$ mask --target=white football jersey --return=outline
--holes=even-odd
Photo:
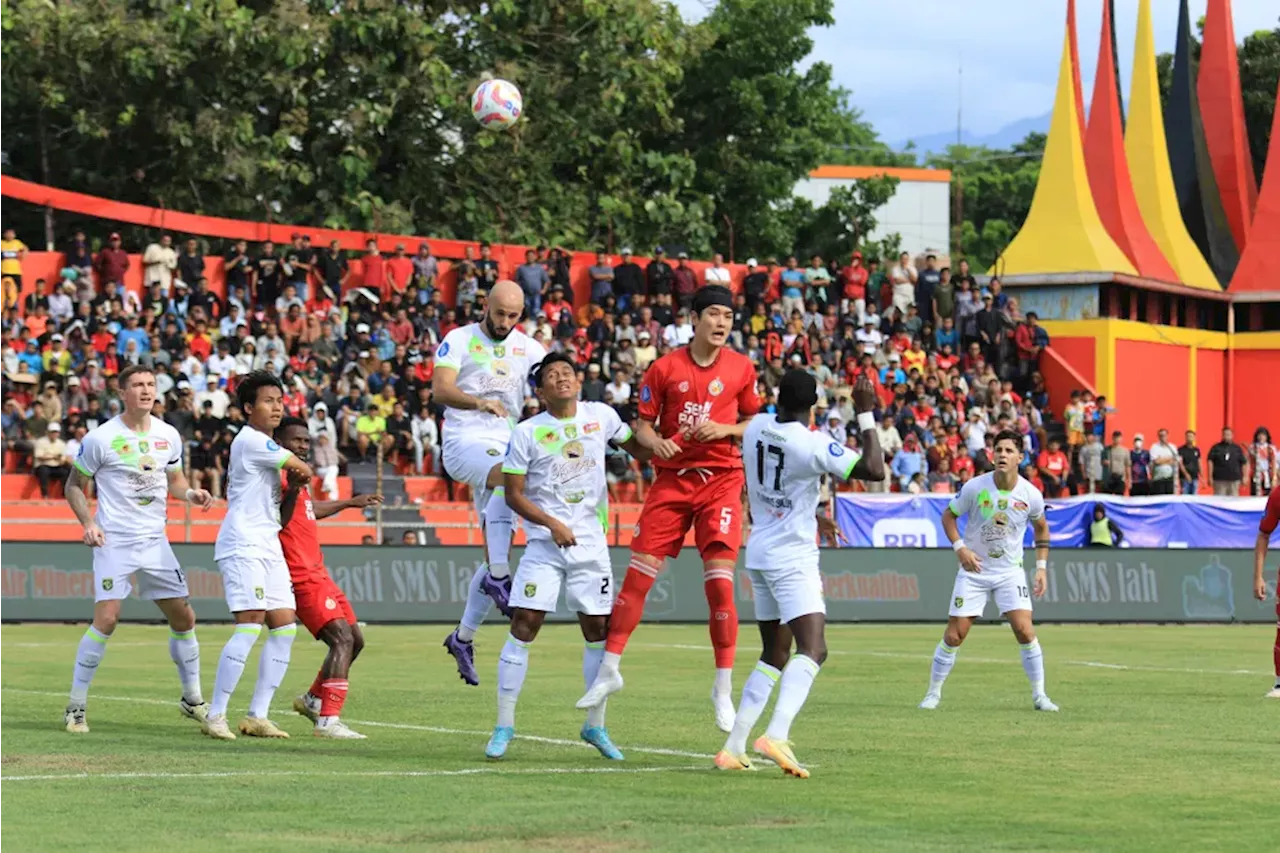
[[[579,547],[584,552],[606,549],[605,532],[608,525],[608,494],[605,473],[605,458],[610,440],[621,444],[631,438],[632,432],[611,406],[602,403],[578,402],[575,417],[562,421],[545,411],[520,423],[512,434],[502,469],[504,473],[525,475],[525,494],[535,506],[565,524],[575,535]],[[549,530],[539,525],[527,524],[527,537],[531,540],[552,538]]]
[[[963,534],[965,545],[979,555],[983,574],[1023,572],[1024,539],[1027,522],[1044,517],[1045,507],[1043,495],[1027,480],[1019,476],[1013,490],[1003,492],[996,485],[993,473],[989,472],[968,481],[949,505],[951,512],[958,517],[967,517]]]
[[[828,474],[846,481],[861,457],[857,452],[834,441],[826,433],[810,431],[806,425],[799,422],[779,423],[774,414],[760,414],[752,418],[744,435],[742,447],[752,523],[746,547],[746,568],[761,570],[817,564],[818,556],[816,511],[819,502],[821,476]]]
[[[278,444],[268,435],[246,424],[232,441],[227,476],[227,512],[219,530],[215,545],[215,561],[237,556],[275,557],[284,560],[278,536],[280,530],[281,470],[292,454]]]
[[[183,442],[177,430],[159,418],[148,416],[149,425],[142,433],[131,430],[118,415],[88,433],[81,444],[74,465],[81,474],[94,479],[98,494],[95,522],[104,532],[107,544],[113,546],[166,536],[168,472],[181,469]]]
[[[546,355],[544,347],[516,328],[503,341],[494,341],[486,333],[484,323],[472,323],[452,330],[436,348],[434,366],[457,370],[457,388],[466,394],[483,399],[498,399],[509,414],[505,421],[485,412],[445,408],[445,438],[481,433],[506,440],[519,418],[529,386],[529,373]]]

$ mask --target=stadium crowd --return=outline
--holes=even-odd
[[[167,234],[142,251],[144,292],[139,296],[122,285],[131,261],[116,232],[96,254],[82,231],[70,240],[58,282],[23,279],[23,243],[8,229],[3,239],[3,437],[39,480],[42,494],[65,475],[85,432],[120,411],[115,375],[131,363],[154,367],[162,399],[156,410],[186,438],[192,483],[221,495],[229,447],[244,418],[231,403],[237,377],[259,368],[276,372],[285,383],[287,413],[307,419],[315,439],[313,464],[335,497],[339,471],[350,461],[373,458],[379,448],[404,472],[440,473],[440,409],[431,401],[432,354],[449,330],[483,317],[488,292],[500,277],[516,280],[526,295],[526,332],[552,350],[568,352],[582,369],[584,399],[612,404],[629,424],[636,420],[641,376],[649,363],[693,336],[689,306],[698,287],[731,281],[721,254],[699,273],[685,254],[656,247],[642,266],[625,247],[615,259],[601,251],[590,268],[590,300],[575,306],[567,250],[538,246],[515,269],[504,269],[484,243],[457,263],[456,300],[447,305],[438,284],[442,267],[428,243],[384,257],[373,240],[354,267],[336,243],[321,250],[297,233],[289,246],[233,244],[225,254],[226,297],[209,292],[201,243],[191,237],[178,249]],[[1084,390],[1067,401],[1051,401],[1038,365],[1049,335],[994,278],[981,286],[962,259],[952,271],[931,254],[918,264],[907,254],[883,261],[856,253],[845,262],[819,258],[750,259],[736,299],[733,344],[755,362],[766,406],[775,406],[777,385],[787,368],[802,366],[813,373],[821,390],[815,428],[856,449],[850,387],[865,373],[879,394],[878,433],[887,460],[885,481],[869,485],[871,491],[954,492],[968,479],[991,468],[992,437],[1008,426],[1024,436],[1023,473],[1050,496],[1095,492],[1146,494],[1193,493],[1204,482],[1220,494],[1238,493],[1241,481],[1264,495],[1280,472],[1276,449],[1264,427],[1244,449],[1228,431],[1203,457],[1192,432],[1175,448],[1162,429],[1155,444],[1107,430],[1108,402]],[[641,496],[653,472],[620,452],[608,459],[610,490],[627,481]],[[529,395],[523,417],[538,412],[539,402]]]

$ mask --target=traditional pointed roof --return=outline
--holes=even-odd
[[[1076,20],[1076,7],[1075,0],[1067,0],[1067,28],[1074,97],[1080,136],[1083,141],[1086,131],[1086,117],[1083,98]]]
[[[1271,143],[1265,170],[1245,248],[1229,287],[1233,293],[1280,291],[1280,284],[1275,273],[1276,258],[1280,256],[1280,141],[1280,84],[1277,84],[1276,105],[1271,130]]]
[[[1031,206],[1023,226],[997,262],[1000,273],[1008,275],[1071,272],[1119,272],[1136,274],[1136,270],[1107,232],[1096,210],[1086,171],[1075,96],[1071,58],[1071,34],[1064,34],[1056,96],[1040,173]]]
[[[1128,118],[1125,134],[1125,148],[1136,199],[1147,229],[1160,247],[1163,255],[1177,273],[1180,282],[1190,287],[1219,292],[1221,288],[1213,271],[1191,238],[1182,219],[1171,173],[1158,87],[1150,7],[1150,0],[1139,0],[1137,29]]]
[[[1258,191],[1244,118],[1242,95],[1230,0],[1209,0],[1205,19],[1197,85],[1206,142],[1223,207],[1237,248],[1243,252],[1256,203]]]
[[[1135,197],[1124,148],[1123,128],[1121,123],[1116,71],[1113,60],[1113,30],[1108,4],[1103,4],[1102,26],[1094,85],[1084,148],[1084,153],[1091,190],[1099,216],[1111,237],[1142,276],[1172,282],[1179,281],[1178,275],[1166,259],[1144,223]]]

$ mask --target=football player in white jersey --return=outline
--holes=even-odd
[[[817,542],[820,529],[825,539],[838,539],[838,529],[829,518],[817,516],[822,477],[881,481],[885,467],[873,416],[876,400],[874,388],[865,374],[859,377],[852,391],[863,450],[860,454],[831,439],[827,433],[811,431],[811,411],[819,399],[814,375],[802,370],[791,370],[780,380],[777,414],[758,414],[748,423],[742,444],[752,525],[746,546],[745,566],[749,572],[763,649],[758,663],[745,684],[732,729],[723,749],[715,756],[715,766],[727,770],[750,770],[752,765],[745,753],[747,740],[777,682],[780,694],[766,732],[755,741],[754,749],[790,775],[808,779],[809,771],[799,764],[789,742],[790,725],[804,704],[827,653],[825,638],[825,605]],[[793,636],[797,654],[789,656]]]
[[[213,739],[235,740],[226,720],[227,707],[265,621],[269,632],[260,660],[257,680],[247,716],[239,723],[239,731],[247,736],[285,738],[289,736],[268,718],[269,705],[288,668],[293,640],[296,636],[295,603],[289,572],[280,543],[281,469],[311,482],[312,468],[273,440],[272,435],[284,415],[282,382],[268,371],[254,371],[243,378],[237,389],[237,402],[248,421],[231,443],[227,480],[228,509],[215,542],[215,558],[222,576],[225,596],[237,627],[223,649],[217,671],[211,707],[201,730]]]
[[[642,460],[649,456],[610,405],[578,401],[580,386],[573,360],[563,353],[549,354],[534,371],[534,383],[548,410],[519,424],[514,430],[502,466],[508,504],[528,523],[528,545],[516,571],[510,600],[513,610],[511,629],[498,663],[498,720],[485,752],[491,760],[503,757],[514,734],[516,704],[525,679],[530,648],[548,612],[555,613],[562,586],[567,606],[576,612],[585,642],[582,663],[585,686],[591,686],[601,665],[614,595],[614,579],[607,546],[608,494],[605,476],[605,457],[610,441]],[[605,702],[589,709],[579,736],[611,761],[624,759],[605,729]]]
[[[511,587],[509,559],[513,520],[502,486],[501,461],[527,395],[530,370],[542,360],[546,350],[517,327],[524,308],[523,292],[515,282],[504,280],[493,285],[484,320],[452,330],[437,347],[434,358],[433,399],[445,409],[442,449],[442,463],[451,478],[470,486],[485,536],[487,564],[472,577],[463,616],[458,626],[442,644],[455,659],[460,677],[471,686],[480,684],[474,665],[473,637],[495,602],[506,617],[512,615],[508,601]]]
[[[1039,711],[1059,711],[1045,693],[1043,658],[1032,620],[1032,602],[1023,565],[1023,541],[1028,521],[1034,529],[1036,569],[1031,592],[1037,599],[1045,593],[1050,536],[1043,495],[1017,472],[1024,448],[1020,433],[1005,429],[995,437],[993,459],[995,470],[970,480],[942,514],[942,525],[957,554],[959,569],[953,590],[949,619],[943,638],[935,650],[929,688],[919,707],[931,711],[939,706],[943,685],[955,662],[957,652],[975,619],[982,615],[989,597],[993,597],[1000,613],[1006,617],[1019,644],[1024,670],[1031,684],[1033,707]],[[961,516],[967,516],[963,537],[956,523]]]
[[[83,542],[92,548],[95,598],[93,621],[79,642],[65,723],[67,732],[87,734],[86,703],[88,690],[118,621],[122,601],[131,593],[135,576],[141,598],[154,601],[170,625],[169,649],[182,685],[181,714],[203,722],[207,714],[200,684],[199,646],[185,577],[166,537],[167,499],[172,496],[206,509],[214,502],[208,490],[189,488],[182,466],[183,440],[175,428],[150,414],[158,393],[152,370],[135,364],[120,372],[119,383],[124,411],[86,434],[65,486],[66,499],[83,527]],[[91,512],[84,488],[91,481],[96,484],[98,496],[96,513]]]

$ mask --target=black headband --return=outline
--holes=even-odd
[[[700,288],[695,294],[692,304],[692,308],[695,314],[700,316],[703,310],[712,306],[718,305],[733,309],[733,297],[728,288],[718,285],[710,285]]]

